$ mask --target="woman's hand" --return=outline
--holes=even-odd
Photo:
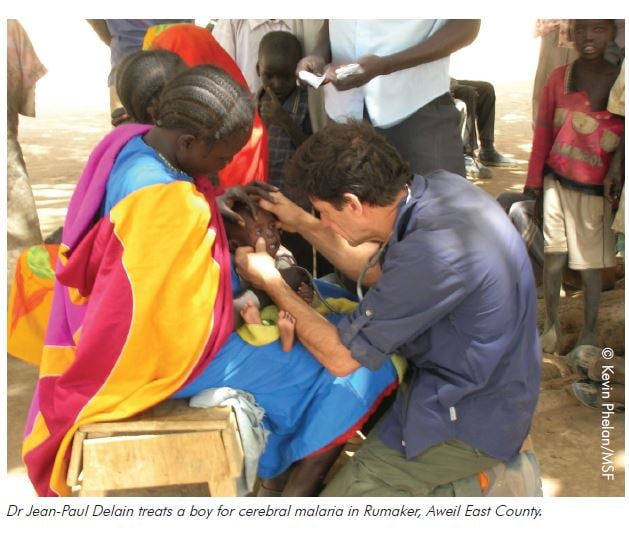
[[[279,189],[275,187],[260,181],[255,181],[247,185],[230,187],[225,192],[217,198],[217,202],[221,215],[224,220],[237,223],[243,227],[245,224],[244,219],[237,213],[231,210],[236,202],[241,202],[249,209],[254,219],[257,215],[258,207],[259,202],[263,201],[274,202],[275,196],[280,194]]]

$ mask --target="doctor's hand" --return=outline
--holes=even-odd
[[[257,203],[259,207],[274,214],[278,219],[281,225],[282,230],[289,232],[299,232],[299,227],[303,225],[304,221],[310,214],[292,201],[279,191],[272,194],[272,200],[261,200]]]
[[[243,278],[254,286],[264,290],[268,282],[279,278],[281,281],[281,276],[275,265],[274,259],[267,253],[265,240],[262,238],[258,238],[255,249],[249,246],[244,246],[237,248],[234,257],[236,272]]]

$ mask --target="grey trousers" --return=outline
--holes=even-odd
[[[501,461],[488,455],[461,441],[455,440],[443,442],[430,448],[412,460],[408,460],[400,453],[387,446],[377,437],[378,427],[371,431],[367,440],[322,492],[321,496],[335,497],[342,496],[478,496],[482,495],[477,473],[499,465]]]
[[[425,175],[435,170],[442,169],[458,174],[465,178],[465,170],[463,152],[463,147],[460,131],[460,114],[450,94],[447,93],[436,98],[418,110],[409,117],[396,125],[385,129],[376,127],[377,131],[385,137],[398,151],[404,160],[408,162],[413,173]]]

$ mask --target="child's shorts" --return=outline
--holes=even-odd
[[[615,241],[611,226],[611,215],[604,212],[605,204],[605,197],[587,194],[581,191],[565,187],[551,175],[544,178],[544,254],[568,253],[568,265],[571,269],[578,270],[607,268],[615,265]]]

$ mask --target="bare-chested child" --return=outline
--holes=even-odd
[[[259,209],[255,218],[251,214],[250,210],[243,205],[236,204],[233,209],[246,221],[244,226],[231,222],[225,223],[230,250],[232,254],[238,247],[247,246],[255,247],[257,239],[261,238],[265,240],[267,251],[275,259],[276,265],[285,280],[302,299],[309,304],[313,303],[314,291],[307,273],[302,268],[298,267],[291,253],[281,245],[280,231],[276,217],[267,211]],[[235,322],[238,327],[241,323],[250,324],[264,324],[259,310],[272,302],[264,293],[247,287],[234,296],[234,306]],[[295,336],[295,319],[289,312],[279,309],[277,324],[279,330],[281,347],[283,351],[291,351]]]

